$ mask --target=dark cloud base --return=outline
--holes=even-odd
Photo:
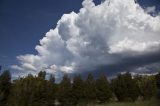
[[[115,75],[120,73],[121,72],[126,72],[124,71],[133,72],[135,71],[133,70],[139,67],[146,67],[144,66],[149,65],[155,63],[160,63],[160,50],[159,52],[151,54],[149,54],[141,56],[129,58],[122,59],[121,62],[115,64],[107,65],[99,66],[97,69],[93,70],[85,70],[81,73],[77,73],[80,74],[85,78],[86,78],[89,73],[92,73],[95,77],[96,79],[99,75],[100,74],[105,74],[109,77],[115,76]],[[158,71],[155,67],[151,67],[150,69],[150,73],[146,72],[147,74],[151,74]],[[145,74],[145,70],[141,72],[143,72],[143,74]],[[74,73],[73,76],[75,75]],[[139,74],[138,72],[137,74]]]

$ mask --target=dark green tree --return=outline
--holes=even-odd
[[[55,83],[55,79],[54,75],[51,74],[49,80],[48,82],[47,80],[47,85],[46,89],[47,95],[47,106],[54,106],[55,104],[56,96],[57,88],[57,84]]]
[[[54,82],[47,81],[41,77],[34,77],[31,74],[24,78],[20,78],[14,81],[13,84],[11,91],[10,100],[10,106],[54,106],[55,98],[55,87],[53,83]]]
[[[140,94],[145,100],[149,100],[150,99],[154,96],[156,95],[157,89],[155,78],[154,76],[141,76],[138,81],[139,91],[140,89]]]
[[[45,71],[41,71],[38,73],[38,77],[41,77],[39,78],[45,79],[46,73]]]
[[[109,100],[112,96],[112,94],[109,83],[105,75],[106,74],[101,74],[100,76],[96,81],[96,92],[97,98],[100,102],[101,103],[105,103],[103,102],[109,101]]]
[[[78,75],[74,77],[73,81],[73,85],[72,89],[73,95],[75,102],[74,100],[75,105],[79,104],[79,103],[83,102],[84,96],[84,82],[81,77],[82,76]]]
[[[85,95],[85,101],[89,103],[95,102],[96,98],[96,87],[94,77],[93,78],[92,74],[88,74],[88,76],[86,80],[85,81],[85,91],[84,89]]]
[[[66,73],[63,77],[63,78],[58,87],[57,97],[59,102],[60,102],[61,106],[73,106],[74,105],[73,98],[74,100],[72,93],[72,86],[71,81],[67,74]]]
[[[113,91],[114,92],[116,96],[119,101],[134,101],[138,98],[139,94],[138,90],[138,86],[136,82],[132,77],[130,73],[126,72],[128,73],[126,73],[122,75],[120,75],[122,74],[118,75],[118,77],[112,80],[112,85],[111,83]]]
[[[29,75],[25,78],[20,78],[14,81],[13,84],[11,91],[10,100],[9,105],[14,106],[28,106],[28,105],[33,103],[33,98],[34,100],[33,96],[34,97],[33,93],[35,90],[34,88],[33,90],[34,80],[33,80],[34,78],[31,74]]]
[[[7,105],[9,95],[10,95],[11,80],[11,75],[9,71],[7,69],[6,71],[2,71],[4,72],[0,75],[0,104],[4,106]]]
[[[160,72],[155,76],[156,80],[156,84],[158,89],[157,92],[157,97],[160,101]]]
[[[158,89],[160,89],[160,72],[155,76],[156,80],[156,84]]]

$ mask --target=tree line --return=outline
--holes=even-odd
[[[0,76],[0,106],[81,106],[82,104],[86,104],[112,102],[122,102],[126,101],[129,102],[133,102],[137,100],[148,100],[154,97],[158,98],[160,101],[160,73],[155,75],[148,76],[144,76],[138,75],[133,77],[128,71],[124,74],[119,74],[114,78],[110,80],[108,80],[105,74],[101,74],[97,79],[94,78],[92,74],[88,74],[87,78],[83,79],[80,75],[75,75],[75,76],[72,80],[66,73],[63,77],[60,83],[55,83],[55,80],[54,75],[50,75],[50,76],[49,80],[46,80],[46,72],[44,71],[40,71],[37,76],[32,76],[34,75],[30,74],[28,76],[11,81],[11,75],[9,71],[3,71],[3,72]]]

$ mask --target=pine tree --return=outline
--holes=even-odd
[[[112,84],[111,82],[112,88],[112,89],[114,93],[119,101],[124,101],[125,97],[125,90],[124,92],[125,88],[125,83],[123,79],[122,81],[122,75],[118,75],[117,78],[113,79],[112,80]]]
[[[36,92],[34,88],[33,90],[35,81],[33,80],[34,78],[31,74],[29,75],[25,78],[20,78],[14,81],[13,84],[11,91],[10,100],[9,105],[14,106],[28,106],[29,104],[33,104],[34,95],[33,95],[34,93],[32,92]]]
[[[143,77],[139,78],[139,82],[138,85],[140,90],[140,94],[145,100],[149,100],[150,99],[154,96],[156,95],[157,89],[155,78],[152,76],[141,76]]]
[[[45,71],[41,71],[38,73],[38,77],[41,77],[39,78],[45,79],[46,73]]]
[[[85,82],[85,91],[84,89],[85,94],[85,98],[86,102],[90,103],[95,102],[96,98],[96,89],[94,77],[93,78],[92,74],[88,74],[88,76]]]
[[[101,103],[105,103],[103,102],[110,101],[108,100],[112,97],[112,93],[110,88],[109,83],[105,75],[103,74],[99,75],[101,76],[96,80],[96,92],[97,98],[100,102]]]
[[[132,78],[131,74],[127,72],[128,73],[126,73],[122,75],[120,75],[122,74],[118,75],[118,77],[112,80],[112,88],[116,96],[119,101],[134,101],[138,98],[139,94],[138,90],[138,86],[135,80],[133,79]]]
[[[11,75],[9,71],[7,70],[3,72],[0,76],[0,104],[4,106],[7,105],[8,99],[10,93],[11,81]]]
[[[73,81],[73,85],[72,89],[73,95],[75,102],[74,100],[75,105],[76,105],[81,102],[83,102],[84,96],[84,84],[83,80],[82,80],[80,75],[78,75],[74,77]]]
[[[51,74],[49,80],[45,83],[47,83],[46,90],[46,99],[47,97],[46,104],[48,106],[55,106],[56,94],[57,90],[57,86],[55,82],[55,78],[54,75]]]
[[[160,101],[160,71],[156,76],[156,84],[158,89],[157,93],[157,97]]]
[[[52,97],[55,97],[54,93],[50,90],[54,88],[52,88],[52,84],[48,83],[50,82],[43,79],[40,77],[33,77],[33,75],[29,74],[28,76],[24,78],[20,78],[14,81],[13,84],[11,91],[10,100],[10,105],[13,106],[40,106],[45,105],[54,106],[54,98]],[[53,95],[51,94],[52,92],[53,94]]]
[[[72,93],[72,86],[71,81],[67,74],[66,73],[63,77],[63,78],[59,85],[58,90],[58,95],[57,93],[58,100],[62,106],[73,106],[74,105],[73,100],[74,99]]]
[[[156,84],[158,89],[160,89],[160,72],[155,76],[156,80]]]

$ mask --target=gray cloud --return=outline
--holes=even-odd
[[[80,9],[79,13],[72,12],[68,14],[64,14],[58,22],[56,28],[52,29],[40,40],[40,44],[35,47],[35,48],[38,53],[37,55],[29,54],[18,56],[17,57],[20,63],[19,65],[13,65],[12,68],[23,71],[24,75],[28,74],[29,71],[34,73],[44,69],[49,73],[54,73],[58,79],[61,73],[68,73],[72,74],[79,73],[85,73],[91,71],[96,73],[100,70],[106,70],[107,73],[115,73],[119,71],[130,70],[138,72],[137,69],[146,65],[147,65],[159,62],[160,58],[159,52],[160,50],[160,16],[156,16],[154,17],[150,15],[144,10],[133,0],[113,0],[109,2],[108,0],[105,1],[99,5],[95,6],[94,2],[91,0],[84,0],[82,4],[83,8]]]

